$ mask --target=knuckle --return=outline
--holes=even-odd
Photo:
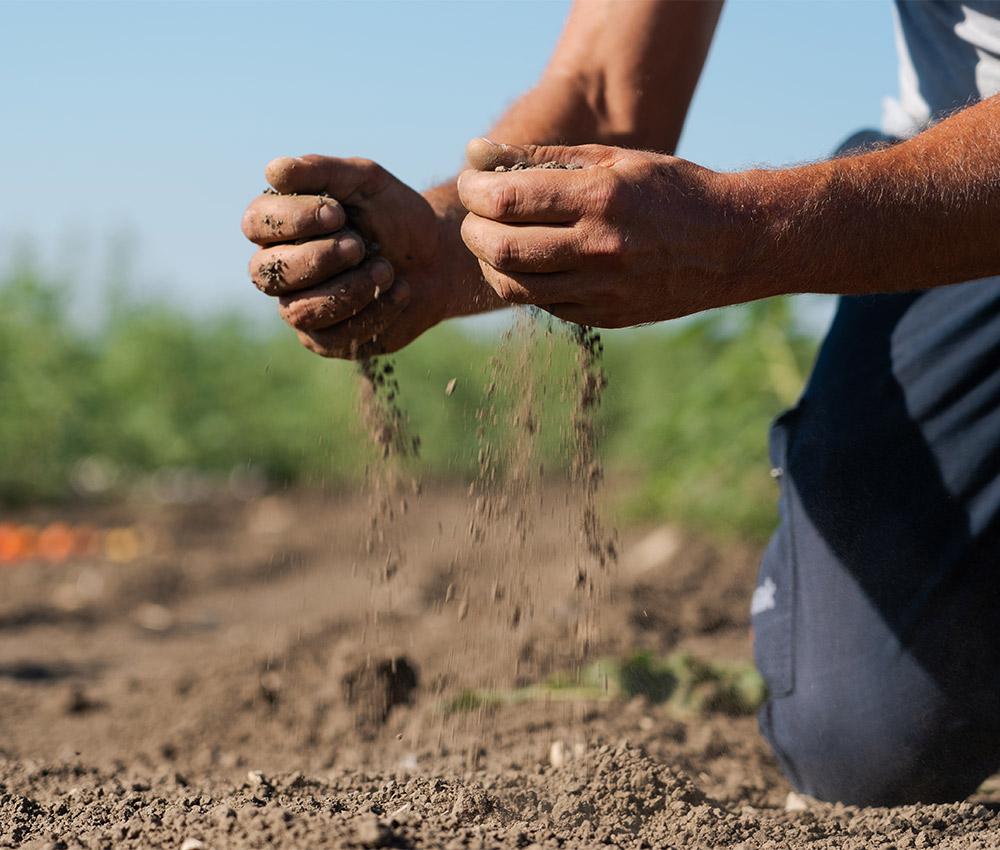
[[[299,258],[298,262],[299,270],[298,279],[301,284],[307,284],[318,279],[321,271],[319,260],[315,251],[305,251]]]
[[[593,181],[589,188],[590,192],[589,202],[592,208],[601,213],[606,213],[620,208],[625,202],[625,198],[628,188],[625,182],[619,177],[612,173],[605,173],[602,179]]]
[[[354,168],[360,171],[369,172],[373,170],[382,168],[376,162],[370,159],[362,157],[351,157],[344,160]]]
[[[484,275],[490,285],[502,301],[512,304],[525,303],[525,290],[507,275],[499,275],[495,273],[491,273],[484,269]]]
[[[375,161],[365,158],[352,158],[348,160],[360,179],[356,192],[359,200],[366,200],[372,196],[384,190],[393,177],[390,173]]]
[[[502,233],[493,238],[488,250],[491,265],[498,270],[508,270],[516,263],[519,257],[519,251],[516,241],[506,234]]]
[[[490,193],[490,212],[492,218],[502,220],[515,214],[519,206],[519,195],[514,181],[508,180],[502,180]]]
[[[604,258],[624,261],[630,250],[629,240],[626,234],[621,228],[611,227],[602,230],[600,234],[594,237],[592,245],[592,253]]]

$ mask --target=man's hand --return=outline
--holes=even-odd
[[[297,331],[304,346],[321,355],[353,359],[396,350],[448,315],[451,300],[447,287],[453,283],[441,279],[442,240],[440,218],[427,200],[371,161],[311,156],[275,159],[266,168],[266,178],[277,194],[265,193],[253,201],[243,216],[243,233],[260,247],[250,262],[250,276],[261,291],[277,297],[282,318]]]
[[[505,302],[535,304],[566,320],[603,327],[621,327],[663,320],[746,299],[734,287],[730,272],[746,249],[745,235],[726,227],[731,213],[724,176],[674,157],[597,145],[575,147],[495,145],[479,138],[469,143],[466,156],[477,171],[464,171],[459,180],[459,196],[469,212],[462,228],[463,239],[480,261],[483,276]],[[581,167],[570,170],[526,168],[496,173],[497,166],[536,165],[546,161]]]

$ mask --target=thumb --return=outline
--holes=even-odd
[[[388,191],[398,192],[402,184],[375,162],[358,158],[339,158],[315,155],[309,155],[293,158],[283,157],[270,161],[265,170],[265,176],[269,184],[278,192],[284,194],[314,194],[327,193],[342,203],[362,206],[363,202]]]
[[[494,171],[499,167],[510,168],[517,165],[526,166],[539,165],[546,162],[556,162],[564,165],[581,164],[575,154],[581,149],[573,147],[550,145],[519,145],[495,143],[485,138],[474,138],[466,146],[466,158],[473,169],[481,171]]]

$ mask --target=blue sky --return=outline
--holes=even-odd
[[[374,158],[419,189],[454,173],[467,139],[485,132],[493,119],[537,78],[560,31],[569,0],[359,0],[339,2],[0,2],[5,37],[0,62],[0,122],[5,168],[5,203],[0,206],[0,269],[27,253],[46,270],[65,280],[83,316],[100,309],[101,282],[112,272],[141,297],[164,298],[197,314],[231,308],[255,317],[271,317],[271,304],[248,283],[245,267],[252,250],[239,233],[239,215],[263,185],[263,166],[275,156],[310,152]],[[881,97],[897,93],[891,2],[884,0],[729,0],[677,154],[710,167],[731,170],[755,164],[781,165],[821,158],[849,131],[879,124]]]

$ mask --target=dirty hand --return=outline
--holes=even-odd
[[[459,197],[469,212],[462,226],[462,238],[478,259],[486,280],[504,302],[535,304],[568,321],[602,327],[622,327],[667,319],[742,300],[728,273],[739,263],[740,243],[726,227],[732,224],[726,177],[675,157],[597,145],[575,147],[498,145],[476,138],[467,146],[467,158],[475,170],[463,172],[459,179]],[[581,167],[572,169],[536,168],[497,172],[497,166],[530,166],[548,162]]]
[[[428,201],[372,161],[308,156],[276,159],[266,167],[266,179],[276,193],[266,192],[252,202],[242,217],[243,234],[259,247],[250,262],[250,275],[257,288],[278,298],[280,314],[308,349],[324,356],[354,359],[397,350],[444,317],[444,299],[428,276],[439,248],[439,221]]]

